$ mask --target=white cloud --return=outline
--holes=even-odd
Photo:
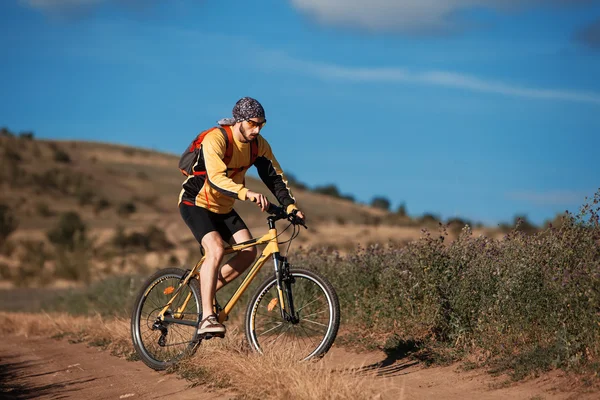
[[[548,88],[536,88],[518,84],[501,82],[493,79],[479,77],[450,71],[432,70],[413,71],[402,67],[385,68],[371,67],[352,67],[330,64],[296,60],[280,53],[270,53],[266,52],[263,65],[288,69],[301,74],[306,74],[326,80],[337,80],[357,82],[374,82],[394,84],[416,84],[447,87],[485,93],[524,98],[567,101],[600,105],[600,93]]]
[[[505,11],[516,10],[538,4],[574,5],[582,3],[596,2],[598,0],[291,0],[292,4],[298,9],[314,18],[321,23],[354,27],[374,31],[397,31],[411,33],[435,33],[451,31],[461,28],[464,22],[459,20],[459,14],[464,11],[475,8],[481,8],[498,11]]]

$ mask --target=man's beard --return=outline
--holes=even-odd
[[[246,136],[246,132],[243,126],[240,124],[239,130],[240,128],[240,133],[241,133],[244,139],[244,140],[241,141],[244,143],[249,143],[251,141],[247,135]]]

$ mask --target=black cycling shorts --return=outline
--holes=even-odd
[[[247,226],[235,210],[225,214],[220,214],[214,213],[202,207],[181,204],[179,208],[182,217],[184,221],[190,229],[197,241],[201,244],[204,236],[208,233],[213,231],[217,231],[225,242],[229,243],[233,235],[237,232],[243,229],[247,229]]]

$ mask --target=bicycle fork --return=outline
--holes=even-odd
[[[280,256],[280,253],[274,253],[273,256],[279,301],[281,315],[284,320],[293,324],[297,324],[299,320],[298,316],[295,311],[292,290],[292,286],[295,280],[289,271],[289,264],[286,257]]]

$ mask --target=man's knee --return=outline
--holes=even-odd
[[[212,234],[213,232],[211,232],[204,237],[202,241],[202,246],[206,254],[206,257],[218,262],[222,260],[224,253],[224,249],[222,241],[220,236],[218,233],[214,232],[216,235]]]

